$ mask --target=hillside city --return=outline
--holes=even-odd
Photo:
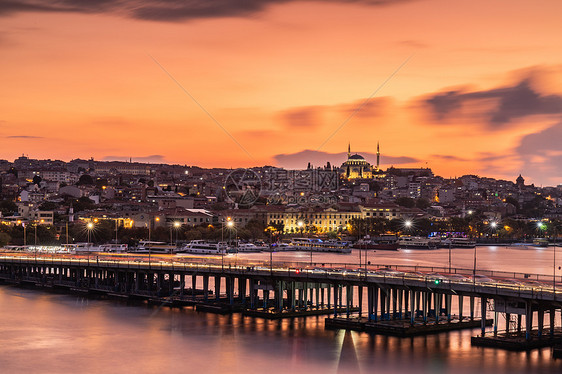
[[[348,159],[339,166],[326,165],[319,167],[310,164],[304,170],[291,170],[270,166],[241,169],[201,168],[196,166],[74,159],[70,162],[32,159],[23,155],[12,162],[0,159],[0,245],[51,244],[80,242],[125,243],[131,246],[145,239],[176,243],[197,239],[224,239],[226,235],[246,240],[277,241],[286,235],[311,235],[331,238],[389,234],[402,235],[471,237],[481,242],[530,240],[535,237],[556,238],[562,231],[562,185],[554,187],[538,187],[526,183],[521,175],[512,181],[469,175],[448,179],[435,175],[430,168],[390,168],[383,170],[365,161],[362,156],[348,151]]]

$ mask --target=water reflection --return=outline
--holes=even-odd
[[[553,360],[549,349],[518,353],[470,346],[470,337],[479,331],[461,331],[403,339],[362,333],[324,330],[324,317],[296,318],[271,321],[237,314],[224,316],[197,312],[190,308],[174,309],[143,304],[101,300],[0,286],[0,373],[35,372],[64,373],[79,371],[86,373],[115,372],[159,373],[166,372],[233,373],[335,373],[339,374],[356,373],[481,373],[562,373],[562,360]],[[550,250],[535,252],[505,249],[478,248],[478,265],[483,268],[522,272],[547,273],[552,269]],[[408,254],[376,254],[379,263],[447,264],[448,252],[437,250],[428,258],[427,253],[412,251]],[[473,258],[471,250],[454,250],[452,266],[471,267]],[[344,260],[345,256],[327,255],[325,261]],[[469,302],[464,300],[464,314],[468,315]],[[453,311],[458,301],[453,297]],[[479,313],[478,299],[474,309]]]

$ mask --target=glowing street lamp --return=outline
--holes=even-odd
[[[87,232],[87,242],[88,262],[89,262],[91,246],[90,248],[90,237],[91,233],[94,228],[94,223],[90,221],[91,222],[88,222],[86,226]]]

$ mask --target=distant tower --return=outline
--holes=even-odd
[[[518,178],[516,180],[516,186],[521,189],[522,187],[523,189],[525,181],[524,179],[521,175],[521,173]]]
[[[349,159],[351,155],[350,146],[350,141],[348,144],[348,159]]]
[[[380,151],[379,142],[377,142],[377,157],[376,170],[379,170],[380,160]]]

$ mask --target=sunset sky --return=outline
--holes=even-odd
[[[271,165],[305,169],[308,161],[319,167],[328,161],[338,165],[344,161],[348,145],[374,163],[377,142],[381,142],[381,167],[429,167],[444,178],[472,174],[514,180],[521,173],[528,182],[543,185],[562,185],[562,1],[558,0],[326,0],[310,1],[288,0],[165,0],[155,1],[125,0],[3,0],[0,5],[0,158],[12,161],[23,153],[31,158],[121,160],[164,162],[213,167],[237,167]]]

